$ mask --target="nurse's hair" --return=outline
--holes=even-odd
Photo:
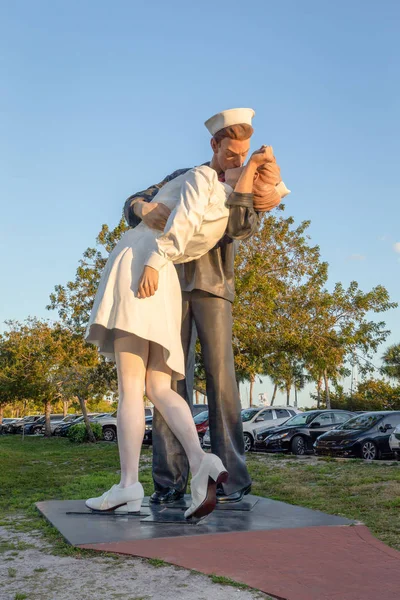
[[[238,124],[226,127],[218,131],[213,137],[218,145],[224,138],[228,138],[241,141],[249,139],[252,135],[254,131],[253,127],[248,124]]]

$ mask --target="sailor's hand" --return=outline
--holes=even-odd
[[[161,203],[139,201],[134,204],[134,211],[137,216],[142,219],[146,226],[153,229],[163,231],[171,212],[167,206]]]
[[[146,265],[139,281],[138,294],[138,298],[143,299],[154,295],[158,288],[159,275],[158,271],[149,266]]]

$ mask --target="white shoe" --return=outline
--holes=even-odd
[[[198,472],[191,482],[191,492],[192,502],[190,507],[185,513],[185,518],[198,518],[206,516],[214,510],[216,505],[216,486],[221,483],[226,482],[228,478],[228,473],[219,457],[213,454],[206,454],[202,461]]]
[[[102,496],[88,499],[85,503],[88,508],[95,511],[103,511],[101,512],[112,511],[125,513],[132,512],[139,512],[140,510],[144,495],[144,491],[140,481],[128,487],[124,488],[119,487],[119,485],[113,485],[110,490],[106,491]]]

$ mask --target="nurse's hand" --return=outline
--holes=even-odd
[[[263,145],[260,149],[254,152],[249,159],[249,163],[252,163],[258,167],[266,163],[273,162],[275,161],[275,159],[272,146]]]
[[[158,271],[149,266],[146,265],[139,281],[138,294],[138,298],[143,299],[154,295],[158,288],[159,275]]]
[[[143,220],[146,226],[152,229],[163,231],[171,212],[167,206],[161,203],[150,202],[150,203],[141,200],[136,202],[135,202],[133,210],[138,217]]]

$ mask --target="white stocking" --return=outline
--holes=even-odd
[[[200,445],[199,439],[190,408],[186,402],[181,396],[171,389],[171,370],[166,366],[163,354],[163,348],[159,345],[154,343],[150,343],[150,347],[146,377],[146,394],[163,417],[171,430],[182,445],[187,456],[192,474],[195,475],[205,454]]]
[[[138,481],[139,460],[145,429],[144,406],[143,399],[146,369],[149,351],[149,342],[133,335],[115,339],[114,346],[118,377],[119,399],[117,417],[118,448],[120,457],[121,471],[120,487],[128,487]]]
[[[189,406],[182,397],[171,389],[171,371],[165,364],[162,347],[157,344],[148,342],[134,335],[131,335],[115,339],[114,346],[118,377],[119,399],[117,417],[118,445],[121,465],[121,476],[120,487],[126,487],[138,482],[139,459],[145,430],[144,408],[143,395],[146,381],[146,394],[163,416],[167,424],[182,445],[187,455],[192,475],[196,475],[205,453],[201,448],[197,432]]]

